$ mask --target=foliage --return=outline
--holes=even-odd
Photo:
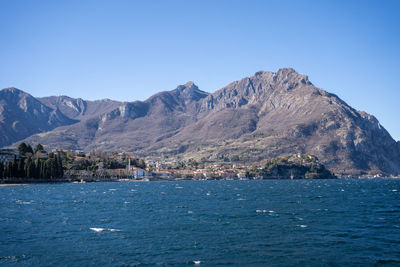
[[[19,144],[18,148],[17,148],[19,152],[19,156],[22,157],[23,157],[28,153],[33,154],[33,151],[31,146],[30,145],[23,142]]]
[[[33,152],[34,152],[35,155],[37,152],[45,152],[45,151],[42,145],[40,143],[36,145]]]
[[[266,161],[264,167],[253,166],[246,171],[246,177],[256,177],[285,179],[289,178],[296,179],[310,179],[333,178],[335,177],[330,171],[326,169],[324,165],[320,163],[316,157],[311,155],[289,155],[270,159]]]
[[[0,178],[24,178],[47,179],[52,179],[59,178],[63,177],[63,166],[62,159],[60,153],[55,154],[50,152],[47,159],[42,158],[38,158],[34,159],[34,155],[32,155],[32,148],[24,143],[21,143],[18,148],[20,155],[18,160],[15,155],[13,161],[8,163],[4,170],[3,164],[0,164]],[[39,143],[35,148],[36,153],[46,153],[43,149]]]

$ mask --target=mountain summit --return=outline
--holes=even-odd
[[[267,158],[287,154],[296,153],[316,155],[329,169],[344,175],[377,174],[400,174],[400,145],[393,140],[389,134],[372,115],[354,109],[336,96],[314,86],[307,77],[290,68],[283,68],[276,72],[258,71],[252,76],[235,81],[213,93],[202,92],[192,81],[180,86],[173,90],[161,92],[144,101],[128,102],[124,103],[113,101],[91,103],[91,113],[87,101],[65,97],[55,97],[41,98],[39,103],[50,112],[57,111],[59,124],[52,124],[48,132],[30,136],[25,141],[32,143],[42,143],[51,148],[90,150],[97,149],[135,152],[139,156],[165,156],[186,159],[220,160],[230,158],[248,163],[261,161]],[[2,116],[10,123],[25,114],[12,112]],[[17,109],[19,100],[9,103],[1,96],[1,109],[5,103]],[[10,139],[11,134],[5,132],[3,146],[20,139]],[[36,132],[43,132],[42,128],[37,128]],[[31,122],[35,125],[35,120],[31,117]]]

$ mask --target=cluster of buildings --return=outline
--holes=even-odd
[[[132,165],[129,156],[127,161],[126,160],[126,154],[124,155],[115,154],[113,158],[115,159],[119,159],[120,162],[127,162],[127,163],[125,168],[121,168],[107,169],[102,161],[96,164],[97,168],[91,171],[85,170],[68,170],[66,173],[67,177],[76,178],[82,177],[85,178],[95,177],[101,179],[124,179],[147,180],[168,180],[191,179],[195,180],[218,179],[246,179],[246,167],[243,165],[233,164],[235,165],[213,163],[205,164],[201,164],[201,168],[196,168],[192,166],[182,166],[181,162],[175,161],[145,160],[146,167],[142,168]],[[95,159],[95,155],[91,155],[91,159]]]
[[[165,162],[155,161],[149,160],[145,162],[149,168],[149,169],[153,170],[152,176],[157,177],[163,179],[192,179],[196,180],[215,179],[242,179],[246,178],[246,169],[244,165],[236,164],[231,165],[229,164],[221,164],[213,163],[207,164],[199,168],[190,167],[182,168],[177,167],[178,163],[173,161]]]

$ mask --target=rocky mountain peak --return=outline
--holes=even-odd
[[[177,88],[178,91],[183,91],[188,92],[196,90],[199,90],[197,86],[195,85],[193,81],[189,81],[183,85],[179,85]]]
[[[193,81],[189,81],[183,85],[187,88],[192,88],[193,87],[198,88],[194,83]]]
[[[300,75],[297,71],[292,68],[282,68],[278,69],[278,70],[276,74],[279,75]]]
[[[13,87],[7,87],[9,88],[5,88],[0,91],[6,92],[10,92],[12,93],[19,92],[23,92],[17,88]]]
[[[9,110],[13,110],[16,108],[21,110],[24,112],[36,112],[45,110],[49,111],[50,109],[48,107],[44,106],[31,95],[21,90],[14,87],[9,87],[11,88],[6,88],[0,91],[0,105],[1,103],[5,109],[6,106]]]
[[[311,85],[311,83],[308,78],[308,76],[300,74],[297,72],[292,68],[281,68],[276,72],[274,76],[274,80],[282,84],[289,84],[292,86],[296,85],[296,87],[299,83],[307,85]]]
[[[192,100],[196,101],[207,96],[209,94],[201,90],[191,81],[190,81],[183,85],[179,85],[176,89],[177,92],[177,96],[185,99],[186,100]]]
[[[7,97],[17,97],[21,95],[30,95],[17,88],[13,87],[8,87],[10,88],[5,88],[0,91],[1,96],[2,98]]]
[[[360,175],[381,173],[392,174],[400,174],[400,143],[393,140],[388,132],[381,126],[376,118],[364,112],[357,112],[338,97],[328,93],[312,85],[307,76],[297,73],[293,68],[283,68],[275,72],[259,71],[252,76],[235,81],[211,94],[202,91],[192,82],[188,82],[170,91],[163,91],[143,101],[125,103],[112,101],[87,101],[65,97],[49,97],[39,99],[45,105],[34,105],[35,98],[25,93],[20,94],[4,93],[18,90],[12,88],[0,91],[0,138],[0,144],[4,145],[31,135],[25,142],[32,143],[41,143],[53,148],[65,148],[90,150],[95,149],[130,151],[143,155],[164,155],[186,158],[198,157],[213,160],[234,156],[249,163],[284,154],[297,153],[315,155],[329,168],[338,174],[349,175]],[[62,114],[81,121],[64,120]],[[52,130],[45,135],[34,134]],[[61,129],[51,130],[61,125]]]

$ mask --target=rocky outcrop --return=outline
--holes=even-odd
[[[83,120],[98,116],[110,111],[123,104],[120,102],[107,99],[93,101],[89,101],[78,98],[73,98],[66,96],[51,96],[47,97],[38,98],[38,100],[47,106],[53,109],[57,109],[61,111],[64,115],[70,118],[76,119]]]

